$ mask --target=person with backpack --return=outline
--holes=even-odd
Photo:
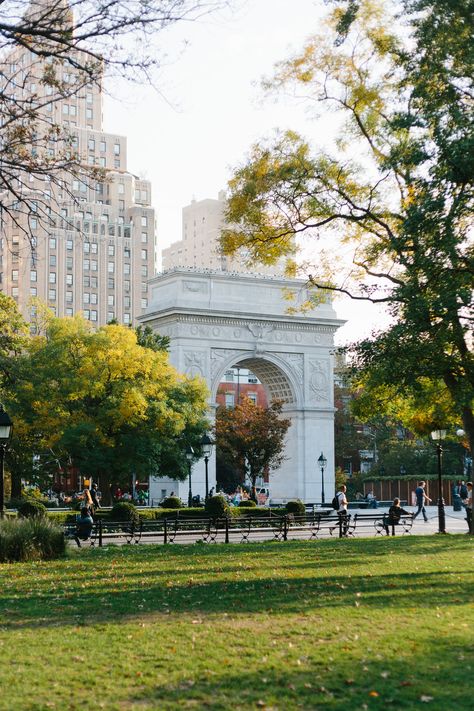
[[[428,522],[428,519],[425,508],[425,503],[431,503],[431,499],[426,495],[425,491],[426,481],[420,481],[417,488],[415,490],[417,510],[413,517],[415,520],[421,511],[425,522]]]
[[[341,520],[341,532],[344,537],[347,533],[348,527],[348,502],[346,496],[347,487],[344,485],[342,485],[337,493],[336,493],[332,503],[333,507],[337,512],[338,515]]]

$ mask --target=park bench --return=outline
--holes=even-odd
[[[393,524],[389,523],[388,514],[384,513],[374,514],[356,513],[351,519],[347,533],[348,536],[355,536],[357,532],[368,530],[375,530],[375,535],[384,535],[386,532],[385,525],[388,525],[392,532],[392,535],[395,535],[396,526],[400,526],[403,534],[410,533],[413,524],[413,520],[412,516],[401,516],[399,524]]]
[[[137,544],[140,542],[142,521],[125,521],[121,522],[117,521],[105,521],[99,518],[94,521],[90,537],[84,541],[81,540],[81,545],[87,544],[91,547],[97,546],[102,547],[105,542],[119,542],[124,541],[128,544]],[[73,539],[76,533],[76,522],[67,522],[64,527],[64,533],[66,538]]]

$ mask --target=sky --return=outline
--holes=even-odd
[[[325,8],[322,0],[236,0],[233,10],[220,11],[193,23],[179,23],[163,34],[163,49],[169,58],[159,74],[159,92],[150,87],[129,86],[113,87],[113,96],[106,99],[104,110],[105,131],[128,136],[128,170],[152,182],[153,205],[156,210],[158,251],[181,238],[181,209],[193,199],[216,198],[219,190],[225,189],[233,168],[244,162],[252,143],[280,128],[291,128],[302,133],[316,145],[330,142],[334,129],[333,117],[324,117],[317,123],[307,115],[304,105],[290,98],[277,102],[263,100],[259,82],[264,75],[271,75],[274,64],[300,49],[306,37],[318,31]],[[336,305],[338,315],[350,321],[338,334],[338,342],[342,343],[367,334],[381,319],[375,308],[344,299]]]

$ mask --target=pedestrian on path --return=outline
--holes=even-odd
[[[346,496],[347,487],[344,485],[342,485],[336,495],[339,505],[337,513],[341,520],[341,527],[342,535],[346,535],[348,527],[348,502]]]
[[[426,495],[425,491],[426,481],[420,481],[415,491],[416,499],[417,510],[413,517],[415,520],[421,511],[423,515],[424,521],[427,523],[428,519],[425,508],[425,503],[431,503],[431,499]]]
[[[473,485],[472,482],[467,482],[466,486],[468,494],[464,504],[466,508],[466,520],[468,524],[468,531],[471,535],[473,533],[472,510],[472,489]]]

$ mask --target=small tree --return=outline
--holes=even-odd
[[[257,477],[263,474],[266,469],[275,469],[279,467],[284,459],[284,438],[292,421],[281,417],[282,409],[282,403],[278,401],[274,402],[267,408],[254,404],[250,399],[246,399],[234,408],[228,408],[220,407],[217,411],[215,430],[216,443],[221,457],[230,463],[239,466],[248,476],[254,491]]]

